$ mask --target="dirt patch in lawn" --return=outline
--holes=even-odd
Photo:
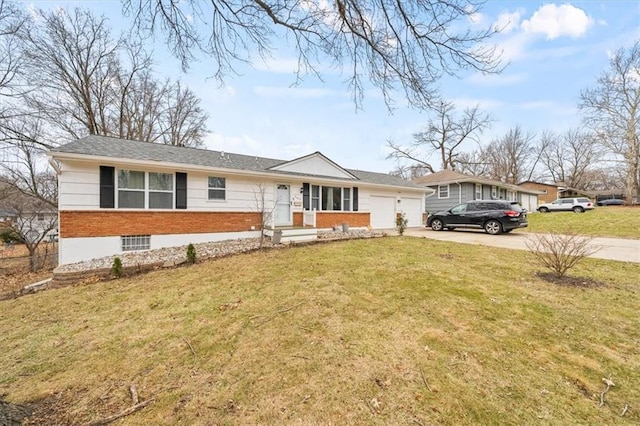
[[[578,277],[566,275],[559,277],[552,273],[541,272],[537,272],[536,276],[550,283],[563,286],[580,287],[592,288],[595,287],[601,287],[605,286],[605,283],[591,278],[585,277]]]

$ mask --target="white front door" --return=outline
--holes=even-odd
[[[275,209],[274,222],[276,226],[291,225],[291,213],[290,190],[290,185],[278,184],[276,190],[276,204]]]

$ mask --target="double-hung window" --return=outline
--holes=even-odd
[[[343,188],[343,210],[346,211],[351,211],[351,188]]]
[[[167,173],[155,173],[151,172],[148,174],[149,178],[149,208],[154,209],[172,209],[173,205],[173,174]]]
[[[318,185],[312,185],[311,188],[311,209],[314,210],[319,210],[320,208],[320,186]]]
[[[497,194],[497,186],[492,186],[491,189],[491,195],[492,199],[497,199],[498,195]]]
[[[478,200],[482,199],[482,184],[475,183],[475,199]]]
[[[145,208],[145,172],[128,170],[118,170],[118,208]]]
[[[449,198],[449,186],[448,184],[446,185],[438,185],[438,198],[440,199]]]
[[[322,210],[331,210],[338,211],[342,210],[342,188],[338,187],[332,187],[322,186]]]
[[[222,177],[218,177],[208,176],[208,200],[219,200],[224,201],[226,198],[226,178]]]
[[[142,209],[146,208],[153,209],[173,209],[174,197],[174,175],[171,173],[148,172],[119,169],[117,175],[117,190],[118,208]]]

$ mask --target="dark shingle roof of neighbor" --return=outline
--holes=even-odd
[[[50,153],[55,159],[56,153],[67,153],[114,158],[122,158],[145,161],[154,161],[184,164],[206,167],[278,174],[287,174],[301,176],[315,176],[310,174],[294,173],[268,169],[290,161],[201,149],[181,147],[148,142],[143,142],[103,136],[90,135],[51,150]],[[350,169],[343,169],[358,178],[361,182],[428,190],[424,187],[403,179],[383,173],[372,172]],[[352,181],[349,179],[334,178],[339,180]]]

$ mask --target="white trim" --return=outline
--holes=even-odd
[[[491,188],[491,197],[492,199],[496,199],[498,195],[497,196],[498,192],[497,187],[496,185],[492,185]]]

